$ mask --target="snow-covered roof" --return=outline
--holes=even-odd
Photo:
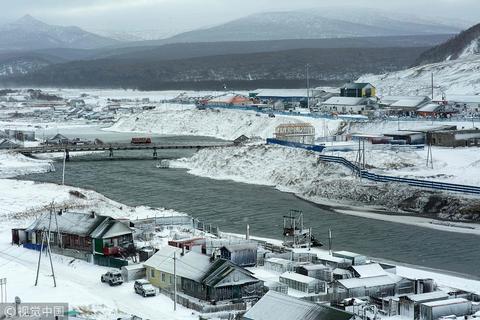
[[[186,252],[182,255],[182,249],[169,246],[167,246],[162,248],[145,262],[144,265],[169,274],[174,274],[174,253],[176,253],[176,269],[177,275],[183,278],[190,279],[199,282],[207,272],[211,266],[210,258],[208,256],[191,251]]]
[[[56,220],[58,223],[58,228],[60,233],[72,234],[77,235],[85,236],[90,234],[97,226],[109,217],[94,214],[90,214],[71,212],[65,212],[60,215],[58,213],[56,216]],[[53,217],[50,223],[50,217],[47,213],[35,221],[27,230],[39,230],[48,229],[49,223],[55,231],[57,226],[55,221],[55,217]]]
[[[293,263],[293,261],[281,258],[267,258],[269,259],[265,259],[265,262],[276,264],[284,265],[289,265]]]
[[[430,103],[421,107],[416,111],[420,112],[434,112],[438,110],[438,109],[442,107],[438,104],[434,103]]]
[[[348,320],[353,318],[353,314],[344,311],[302,300],[270,290],[244,315],[244,319],[251,320],[270,320],[272,319],[279,320]]]
[[[387,275],[386,271],[379,265],[379,264],[375,263],[374,264],[356,265],[352,266],[351,268],[352,268],[358,273],[360,278],[374,277]]]
[[[105,220],[90,234],[92,238],[98,238],[107,239],[116,237],[132,233],[131,229],[123,223],[118,221],[108,219]]]
[[[339,280],[337,280],[342,286],[348,289],[363,287],[371,287],[382,286],[393,285],[396,283],[390,276],[386,275],[385,276],[381,276],[364,278],[354,278]]]
[[[390,107],[397,107],[412,108],[416,108],[425,103],[425,98],[421,97],[416,98],[418,99],[406,99],[398,100],[390,104]]]
[[[280,279],[284,278],[285,279],[293,280],[294,281],[308,284],[312,283],[316,283],[320,281],[318,279],[300,274],[291,271],[287,271],[280,275]]]
[[[422,305],[432,307],[450,305],[456,304],[471,303],[469,300],[462,298],[453,298],[455,299],[450,299],[434,301],[423,303],[422,304]]]
[[[309,271],[318,270],[329,269],[329,267],[325,265],[321,264],[312,264],[308,265],[304,265],[300,267],[302,268]]]
[[[224,248],[230,252],[232,252],[242,250],[256,250],[258,246],[257,244],[252,242],[253,243],[248,243],[230,244],[224,245],[223,248]]]
[[[436,299],[446,299],[450,296],[448,294],[442,291],[433,291],[433,292],[418,294],[408,295],[407,298],[412,301],[416,302],[420,302],[425,301]]]
[[[331,97],[321,104],[326,105],[339,105],[352,106],[359,105],[366,101],[366,98],[346,97]]]
[[[348,251],[334,251],[333,255],[340,255],[346,257],[351,257],[351,258],[363,256],[363,255],[356,253]]]

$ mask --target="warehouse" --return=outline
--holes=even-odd
[[[472,312],[472,303],[464,298],[457,298],[453,299],[443,300],[424,303],[420,304],[420,320],[434,320],[444,316],[449,316],[453,315],[458,316],[470,315]]]
[[[306,265],[300,266],[296,268],[296,272],[303,275],[313,278],[328,282],[332,282],[333,280],[333,271],[330,267],[320,264],[315,264],[313,265]]]
[[[337,251],[333,252],[333,254],[334,258],[335,257],[347,259],[351,261],[353,265],[361,265],[366,263],[366,256],[351,252],[347,251]]]
[[[350,97],[331,97],[321,104],[320,109],[323,112],[327,112],[339,114],[357,114],[363,111],[367,110],[367,106],[370,102],[370,100],[366,98]]]
[[[304,293],[311,294],[326,293],[326,282],[313,278],[296,273],[294,272],[288,271],[279,276],[280,282],[285,284],[291,289],[299,291]]]
[[[476,129],[471,130],[448,130],[438,131],[432,132],[428,134],[428,139],[433,146],[452,147],[469,147],[480,146],[480,130]]]
[[[410,319],[418,319],[419,315],[419,307],[421,303],[423,303],[435,301],[448,299],[449,295],[442,291],[436,291],[432,292],[419,294],[416,294],[400,297],[399,302],[399,315],[406,317]]]
[[[261,299],[243,316],[243,320],[299,320],[349,320],[354,318],[353,314],[340,310],[334,308],[305,301],[283,294],[271,291],[270,291]]]

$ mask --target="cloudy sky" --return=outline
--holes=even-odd
[[[0,0],[0,23],[6,23],[14,20],[26,14],[30,14],[48,23],[64,25],[76,25],[89,29],[122,30],[144,30],[148,29],[185,30],[214,25],[257,12],[317,8],[335,3],[336,6],[356,6],[381,9],[391,11],[393,15],[397,12],[413,13],[418,16],[427,15],[433,17],[443,17],[451,21],[464,20],[471,22],[480,22],[480,0],[334,0],[187,0]]]

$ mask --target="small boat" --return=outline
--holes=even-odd
[[[157,163],[156,167],[158,168],[165,169],[169,168],[170,166],[170,165],[169,161],[164,159]]]

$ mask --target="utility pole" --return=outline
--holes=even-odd
[[[305,67],[306,69],[306,78],[307,96],[307,108],[310,109],[310,88],[309,71],[309,64],[307,63]]]
[[[43,229],[41,233],[42,235],[41,243],[38,260],[37,267],[35,285],[36,287],[38,284],[39,273],[41,262],[41,258],[44,247],[45,242],[46,242],[47,248],[46,253],[49,257],[49,260],[53,279],[54,287],[56,287],[56,279],[54,271],[53,263],[51,255],[51,244],[50,242],[51,230],[52,214],[56,214],[53,211],[53,202],[50,209],[49,217],[48,230],[48,232],[45,227]],[[57,227],[58,229],[58,225],[57,223]]]
[[[332,233],[330,227],[329,230],[329,254],[332,255]]]
[[[177,281],[176,264],[176,252],[175,250],[173,258],[174,266],[174,311],[178,310],[177,309]]]
[[[432,71],[431,76],[431,88],[432,102],[434,99],[434,75]]]
[[[63,161],[62,174],[62,185],[66,184],[65,183],[65,171],[66,159],[67,153],[65,148],[64,153]]]

